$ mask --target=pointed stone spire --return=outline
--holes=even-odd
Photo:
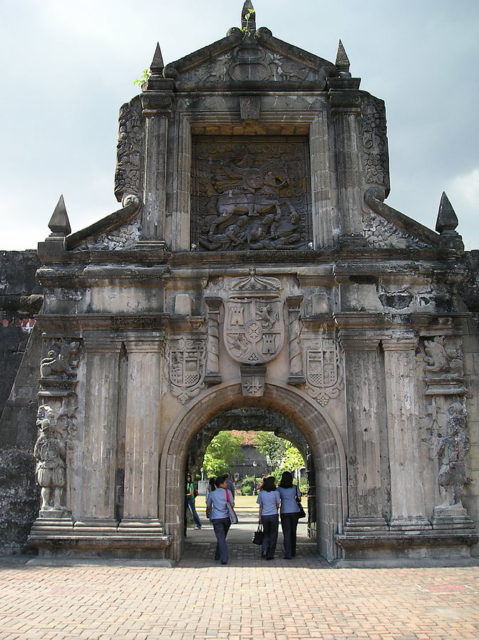
[[[161,75],[164,68],[164,64],[161,49],[159,43],[157,43],[154,55],[152,62],[150,66],[150,70],[152,74],[157,74]]]
[[[350,66],[350,62],[345,50],[345,49],[341,40],[339,40],[336,61],[336,65],[342,77],[351,77],[349,72]]]
[[[242,11],[241,18],[241,26],[242,30],[251,33],[256,31],[256,13],[251,0],[245,0]]]
[[[445,192],[443,192],[440,203],[438,215],[435,230],[442,234],[446,231],[454,231],[458,225],[458,219],[454,210]]]
[[[61,195],[50,220],[48,226],[52,233],[51,236],[68,236],[71,232],[71,228],[63,196]]]

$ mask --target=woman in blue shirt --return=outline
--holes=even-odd
[[[291,472],[286,471],[282,475],[278,490],[281,497],[281,507],[280,511],[282,531],[283,531],[284,559],[290,559],[296,555],[296,533],[300,510],[296,498],[302,496],[297,487],[293,482],[293,476]]]
[[[259,515],[260,521],[263,525],[264,535],[262,546],[262,556],[269,560],[274,559],[278,533],[278,510],[281,498],[275,484],[275,478],[271,476],[264,479],[263,487],[258,496],[257,501],[259,505]]]
[[[216,489],[208,494],[206,514],[211,520],[214,530],[217,542],[215,554],[215,560],[220,560],[222,564],[227,564],[228,560],[228,550],[226,542],[226,537],[230,527],[230,522],[228,509],[226,503],[230,502],[233,507],[234,505],[231,494],[227,489],[227,480],[223,475],[215,479]]]

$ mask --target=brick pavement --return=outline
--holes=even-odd
[[[95,562],[90,565],[42,566],[0,558],[0,640],[362,640],[479,640],[479,567],[410,569],[333,569],[314,554],[314,546],[302,540],[297,558],[291,561],[279,559],[269,562],[260,559],[257,547],[249,543],[230,541],[231,563],[224,567],[211,560],[213,546],[208,537],[212,532],[202,531],[199,538],[189,534],[185,555],[176,569],[153,566],[146,561],[137,566],[127,562]]]

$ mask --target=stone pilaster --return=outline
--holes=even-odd
[[[167,181],[167,162],[169,118],[171,113],[171,90],[160,91],[148,92],[142,96],[143,114],[146,118],[145,129],[145,150],[144,183],[141,244],[165,246],[165,225]]]
[[[349,514],[345,528],[345,534],[364,534],[386,532],[387,526],[384,516],[384,491],[381,474],[381,433],[380,426],[383,419],[383,399],[380,392],[381,368],[378,337],[366,336],[359,331],[341,329],[340,338],[345,354],[345,368],[348,438],[347,458],[348,462],[348,490]]]
[[[300,342],[301,325],[300,324],[300,306],[304,296],[289,296],[286,301],[288,312],[288,331],[289,353],[290,369],[288,379],[288,384],[304,384],[305,378],[303,368],[303,357]]]
[[[366,245],[362,234],[361,213],[362,199],[362,177],[359,126],[358,121],[360,114],[360,100],[358,91],[360,80],[353,78],[339,78],[329,80],[331,109],[335,131],[335,153],[337,169],[338,191],[338,206],[340,212],[343,244],[358,246]]]
[[[159,432],[160,428],[161,339],[157,337],[143,340],[127,340],[128,367],[126,397],[125,464],[123,517],[119,526],[119,532],[140,535],[146,533],[159,533],[163,531],[158,518],[158,493],[160,446]]]
[[[391,518],[390,527],[392,531],[402,531],[412,533],[432,528],[425,515],[425,504],[420,465],[418,426],[418,417],[420,413],[417,396],[415,351],[417,346],[417,339],[413,336],[402,335],[385,339],[382,341],[385,357],[385,369],[387,417],[390,471],[391,477]]]
[[[111,341],[106,337],[93,336],[85,339],[86,367],[86,376],[85,393],[86,403],[85,422],[83,432],[83,449],[81,490],[81,511],[76,527],[98,527],[103,528],[116,527],[115,508],[115,488],[119,378],[119,357],[122,343]]]
[[[208,384],[217,384],[221,382],[221,376],[219,368],[219,318],[222,299],[218,297],[206,297],[205,302],[207,306],[207,355],[205,381]]]

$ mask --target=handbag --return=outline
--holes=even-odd
[[[234,510],[229,499],[229,495],[228,490],[225,489],[226,493],[226,504],[228,511],[228,516],[230,520],[231,524],[237,524],[238,522],[238,518],[235,511]]]
[[[296,501],[299,508],[298,518],[302,518],[306,517],[306,514],[303,507],[301,502],[301,498],[298,494],[298,490],[296,486]]]
[[[260,545],[262,545],[264,537],[263,525],[260,522],[257,529],[254,533],[252,540],[253,544]]]

